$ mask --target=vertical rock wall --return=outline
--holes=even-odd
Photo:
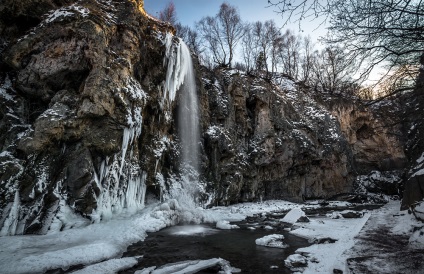
[[[174,131],[173,113],[176,103],[166,96],[166,73],[169,60],[167,51],[174,51],[174,42],[159,31],[167,32],[168,27],[146,17],[139,9],[139,2],[127,1],[115,2],[94,0],[75,3],[45,1],[44,9],[35,13],[31,7],[35,4],[27,0],[15,6],[19,11],[9,9],[2,4],[2,31],[6,38],[3,42],[0,99],[2,105],[0,146],[1,150],[0,226],[2,235],[26,233],[45,233],[48,228],[57,230],[107,219],[116,214],[135,211],[143,207],[146,187],[156,183],[154,173],[163,169],[171,172],[174,168],[172,153],[165,157],[163,152],[173,147]],[[6,21],[8,13],[12,16],[34,18],[33,25],[19,25],[19,21]]]

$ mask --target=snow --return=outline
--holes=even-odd
[[[415,161],[419,164],[423,162],[424,162],[424,154],[423,152],[419,159],[418,159]]]
[[[146,237],[146,232],[153,232],[176,223],[175,211],[168,211],[158,214],[150,207],[134,216],[125,218],[121,216],[99,224],[93,224],[82,228],[78,228],[62,231],[63,232],[44,235],[33,235],[6,237],[0,237],[0,269],[7,267],[9,274],[16,273],[30,273],[43,272],[49,269],[54,269],[61,268],[65,269],[72,265],[81,264],[87,265],[108,259],[119,257],[129,244],[142,240]]]
[[[63,7],[50,13],[45,20],[46,23],[50,23],[59,19],[61,20],[65,17],[72,16],[76,14],[79,14],[84,17],[87,17],[90,13],[88,9],[84,7],[80,6],[78,6],[74,4],[68,7]]]
[[[299,266],[306,266],[307,264],[307,259],[303,256],[299,254],[292,254],[285,260],[284,261],[286,266],[290,268],[296,267]]]
[[[424,175],[424,168],[421,169],[417,171],[412,175],[411,176],[411,177],[420,176]]]
[[[8,93],[7,92],[8,89],[12,88],[12,84],[10,79],[8,75],[7,74],[4,80],[4,82],[0,87],[0,96],[4,98],[5,100],[9,101],[13,101],[13,96]]]
[[[284,238],[284,236],[279,234],[271,234],[255,240],[256,245],[271,247],[278,248],[285,248],[289,246],[283,242]]]
[[[226,207],[216,207],[209,209],[194,208],[187,212],[176,200],[169,200],[165,203],[155,203],[148,205],[134,214],[113,215],[109,220],[46,235],[35,235],[0,237],[0,269],[7,269],[9,274],[20,273],[35,273],[60,268],[67,269],[73,265],[82,264],[86,266],[81,273],[104,273],[103,269],[112,269],[130,266],[135,258],[119,258],[130,244],[144,240],[148,232],[154,232],[169,226],[174,226],[182,220],[196,222],[220,223],[227,226],[232,226],[229,222],[244,220],[247,216],[275,212],[279,212],[306,207],[314,208],[319,207],[318,203],[312,203],[308,205],[281,201],[268,201],[261,203],[250,203],[238,204]],[[331,219],[324,217],[311,219],[310,223],[297,223],[290,233],[312,240],[326,238],[332,238],[338,241],[334,243],[318,244],[297,250],[296,253],[306,257],[309,262],[304,273],[331,273],[334,268],[343,269],[347,256],[343,253],[354,245],[354,239],[371,214],[365,212],[364,217],[357,219]],[[200,233],[216,233],[215,229],[207,229],[200,226],[178,227],[172,232],[182,236]],[[172,271],[187,271],[192,268],[204,266],[206,261],[215,262],[220,259],[214,259],[181,265],[179,270],[168,265]],[[397,230],[412,234],[411,226],[407,231],[407,224],[402,228],[398,226]],[[136,273],[162,273],[149,268]],[[273,234],[258,240],[265,243],[268,238],[279,238]],[[410,215],[406,215],[399,222],[412,220]],[[346,203],[332,203],[328,206],[349,205]],[[420,237],[411,238],[411,243],[416,243]],[[296,210],[296,216],[302,215],[300,210]],[[231,267],[225,266],[228,271],[235,271]],[[372,214],[384,214],[377,211]],[[398,201],[393,205],[398,208]]]
[[[114,274],[118,272],[119,271],[127,269],[132,267],[138,263],[137,257],[125,257],[127,258],[113,259],[109,260],[92,265],[86,267],[80,270],[72,272],[74,274],[96,274],[100,273],[105,274]]]
[[[293,224],[297,222],[301,217],[305,216],[305,214],[302,210],[298,208],[293,208],[295,209],[291,209],[284,218],[281,219],[281,221],[286,223]]]
[[[225,230],[236,229],[240,227],[236,225],[231,225],[229,221],[223,220],[221,220],[217,222],[216,224],[216,228]]]
[[[155,267],[151,267],[144,269],[140,271],[136,271],[135,274],[192,274],[208,268],[216,266],[220,266],[222,270],[220,273],[230,274],[233,273],[240,273],[239,269],[231,267],[230,263],[224,259],[218,258],[214,258],[206,260],[195,260],[179,262],[165,265],[159,268],[155,269]]]
[[[409,247],[413,249],[421,250],[424,249],[424,228],[420,228],[422,229],[415,231],[412,235],[409,240]]]
[[[337,240],[335,243],[317,244],[307,247],[298,249],[295,253],[302,254],[308,254],[314,261],[318,261],[320,263],[309,263],[304,272],[304,274],[313,273],[332,273],[334,268],[341,269],[345,269],[344,265],[347,258],[343,253],[354,245],[354,239],[366,222],[370,216],[370,214],[366,213],[363,218],[355,219],[313,219],[308,223],[304,223],[298,228],[291,231],[290,233],[294,235],[308,239],[312,242],[318,239],[331,238]]]

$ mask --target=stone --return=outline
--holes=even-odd
[[[292,254],[283,262],[285,262],[285,266],[289,268],[306,267],[308,264],[307,258],[299,254]]]
[[[343,211],[339,213],[341,214],[340,215],[344,218],[361,218],[363,217],[363,213],[362,212],[352,211]]]

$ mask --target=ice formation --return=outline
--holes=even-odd
[[[146,187],[145,183],[147,175],[140,167],[136,151],[138,149],[136,140],[141,136],[142,130],[142,108],[136,103],[144,103],[147,96],[137,81],[131,77],[127,81],[127,86],[121,90],[128,100],[126,121],[127,125],[123,130],[123,137],[120,155],[116,154],[112,157],[106,157],[101,164],[99,171],[94,173],[94,180],[97,186],[100,190],[100,194],[96,199],[98,208],[92,211],[91,218],[95,223],[105,219],[110,219],[113,215],[123,213],[133,213],[143,208],[145,203],[145,199]]]
[[[182,40],[178,38],[178,43],[173,43],[174,36],[170,33],[166,33],[163,41],[166,48],[166,55],[164,61],[164,66],[167,66],[167,70],[166,79],[164,84],[165,96],[163,97],[168,97],[168,100],[172,102],[175,98],[177,90],[181,87],[184,82],[186,78],[187,73],[192,69],[192,65],[191,56],[188,48]]]

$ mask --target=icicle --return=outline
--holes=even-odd
[[[190,70],[191,66],[191,57],[189,51],[187,55],[186,48],[184,43],[180,38],[178,43],[172,43],[173,34],[167,33],[165,37],[164,42],[166,49],[166,54],[164,62],[164,67],[167,62],[167,69],[166,80],[164,84],[164,99],[167,95],[168,100],[172,102],[175,98],[176,92],[181,86],[184,82],[186,74]]]

